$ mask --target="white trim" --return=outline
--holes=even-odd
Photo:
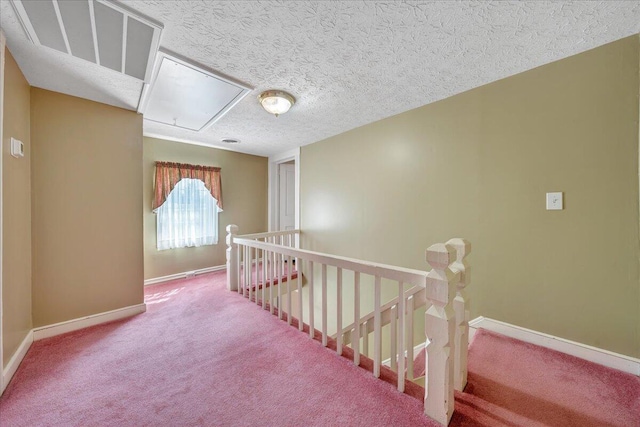
[[[615,369],[640,376],[640,360],[632,357],[561,338],[524,328],[481,316],[469,322],[470,327],[477,328],[481,328],[529,343],[551,349]]]
[[[216,266],[195,270],[178,273],[170,275],[153,278],[144,280],[144,286],[147,286],[166,282],[178,279],[181,279],[195,276],[207,273],[224,270],[226,269],[226,265],[219,265],[221,266]]]
[[[279,207],[277,202],[279,189],[278,180],[278,164],[288,162],[293,160],[295,165],[295,229],[300,229],[300,147],[299,147],[269,157],[268,170],[268,231],[277,231],[278,211]]]
[[[3,349],[3,299],[3,285],[2,281],[3,271],[3,217],[2,213],[3,209],[3,205],[2,201],[3,197],[3,162],[4,142],[3,138],[4,94],[5,60],[5,52],[6,38],[3,30],[0,27],[0,371],[4,368]],[[9,381],[5,382],[5,378],[3,374],[0,377],[0,395]]]
[[[66,321],[33,329],[33,339],[35,341],[51,337],[104,323],[129,317],[146,312],[146,304],[143,303],[122,308]]]
[[[422,343],[415,346],[413,351],[414,357],[426,346],[426,341]],[[389,358],[381,362],[381,364],[387,367],[391,367],[391,358]],[[404,351],[405,359],[408,355],[406,350]]]
[[[0,390],[0,396],[2,394],[13,377],[19,366],[33,342],[33,332],[34,331],[30,330],[18,348],[9,361],[6,367],[2,372],[2,387]]]

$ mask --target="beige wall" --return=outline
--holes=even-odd
[[[31,88],[32,186],[33,284],[33,319],[35,327],[143,303],[143,253],[141,204],[142,200],[142,116],[133,112],[37,88]]]
[[[4,83],[3,157],[2,165],[3,183],[2,203],[3,213],[3,265],[2,276],[3,331],[3,358],[5,367],[32,327],[31,296],[31,185],[30,172],[31,149],[30,134],[30,86],[22,74],[11,54],[6,50],[5,78]],[[15,158],[10,155],[10,140],[11,136],[24,142],[25,154],[24,158]]]
[[[233,223],[239,226],[239,232],[243,234],[267,231],[267,158],[194,145],[144,137],[144,142],[143,185],[144,247],[144,278],[148,279],[210,267],[224,265],[226,261],[225,229],[227,225]],[[156,248],[156,219],[151,210],[153,191],[153,180],[155,168],[155,161],[167,161],[221,167],[224,210],[219,216],[219,236],[217,245],[159,251]]]
[[[472,242],[472,317],[481,315],[636,357],[640,357],[640,326],[638,158],[639,130],[639,39],[637,35],[372,124],[302,148],[301,157],[301,226],[312,249],[427,270],[423,252],[430,244],[454,237],[465,237]],[[566,208],[562,211],[545,211],[545,192],[564,191]]]

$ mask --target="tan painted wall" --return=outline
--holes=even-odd
[[[143,241],[141,208],[142,198],[142,116],[133,112],[37,88],[31,88],[32,183],[33,287],[33,320],[36,327],[143,303]]]
[[[226,261],[225,229],[227,225],[233,223],[239,226],[240,233],[244,234],[267,231],[267,158],[194,145],[144,137],[144,191],[143,215],[144,219],[144,278],[148,279],[210,267],[224,265]],[[221,167],[224,210],[219,216],[219,237],[217,245],[159,251],[156,248],[156,219],[151,210],[153,191],[153,180],[155,168],[155,161],[167,161]]]
[[[3,260],[3,280],[2,293],[3,315],[3,358],[5,367],[12,356],[32,328],[31,291],[31,185],[30,172],[31,149],[30,136],[30,87],[11,54],[6,50],[4,92],[4,119],[2,140],[3,150],[2,172],[3,176]],[[22,140],[25,148],[25,157],[18,159],[10,155],[10,137]]]
[[[640,357],[638,168],[639,118],[639,39],[637,35],[354,130],[301,149],[301,225],[311,249],[427,270],[423,252],[431,244],[460,236],[472,241],[472,317],[481,315],[636,357]],[[565,191],[565,210],[545,211],[545,192]]]

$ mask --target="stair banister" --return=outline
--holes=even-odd
[[[465,289],[468,285],[470,280],[470,268],[465,258],[471,252],[471,246],[469,242],[464,239],[459,238],[455,238],[446,242],[455,249],[456,259],[451,266],[452,270],[459,271],[460,277],[457,286],[456,296],[453,303],[456,320],[455,350],[454,365],[454,377],[455,390],[463,391],[467,383],[467,357],[469,322],[470,317],[469,308],[469,298]]]
[[[454,410],[454,364],[452,359],[455,352],[455,314],[453,308],[453,301],[456,295],[456,288],[461,273],[450,270],[450,266],[455,259],[455,250],[452,246],[443,244],[435,244],[428,248],[426,254],[426,260],[433,268],[427,275],[427,298],[432,304],[425,313],[426,351],[426,376],[425,413],[443,425],[448,425]]]
[[[299,230],[271,233],[257,233],[250,235],[238,235],[234,225],[227,227],[227,259],[229,290],[237,286],[238,292],[253,299],[273,313],[277,305],[278,318],[283,318],[283,306],[280,302],[285,287],[275,286],[282,284],[286,273],[287,317],[289,324],[293,316],[291,301],[293,296],[290,284],[294,258],[296,269],[307,265],[308,293],[308,305],[303,304],[301,280],[297,280],[298,302],[298,327],[303,330],[303,309],[308,308],[309,335],[314,338],[314,267],[319,263],[321,282],[318,296],[321,307],[321,330],[322,344],[326,346],[328,341],[327,330],[327,266],[336,267],[337,317],[336,351],[339,355],[350,341],[355,365],[360,365],[360,338],[364,339],[362,353],[368,355],[369,334],[373,332],[373,372],[376,377],[381,375],[382,326],[390,324],[390,347],[392,368],[398,375],[397,390],[404,391],[406,365],[406,376],[413,379],[413,310],[430,303],[425,315],[425,324],[427,363],[427,379],[425,387],[424,414],[444,425],[448,424],[454,409],[453,389],[463,387],[466,380],[466,344],[468,340],[468,299],[464,293],[469,281],[469,268],[465,259],[470,250],[469,243],[461,239],[453,239],[445,244],[432,245],[426,252],[426,260],[434,268],[429,272],[410,269],[304,250],[291,246],[297,245]],[[343,270],[353,271],[354,311],[354,323],[344,328],[342,312]],[[374,311],[362,318],[360,314],[360,274],[365,274],[374,277]],[[397,297],[383,305],[381,300],[382,279],[396,281]],[[405,291],[405,284],[412,287]],[[256,273],[252,274],[254,262]],[[405,350],[408,357],[405,362]]]
[[[234,291],[238,290],[238,277],[239,269],[238,246],[233,240],[234,236],[237,235],[238,227],[232,224],[226,227],[227,234],[226,239],[227,248],[226,251],[226,262],[227,284],[228,290]]]

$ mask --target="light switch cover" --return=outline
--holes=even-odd
[[[563,210],[563,192],[550,192],[546,194],[546,210]]]

